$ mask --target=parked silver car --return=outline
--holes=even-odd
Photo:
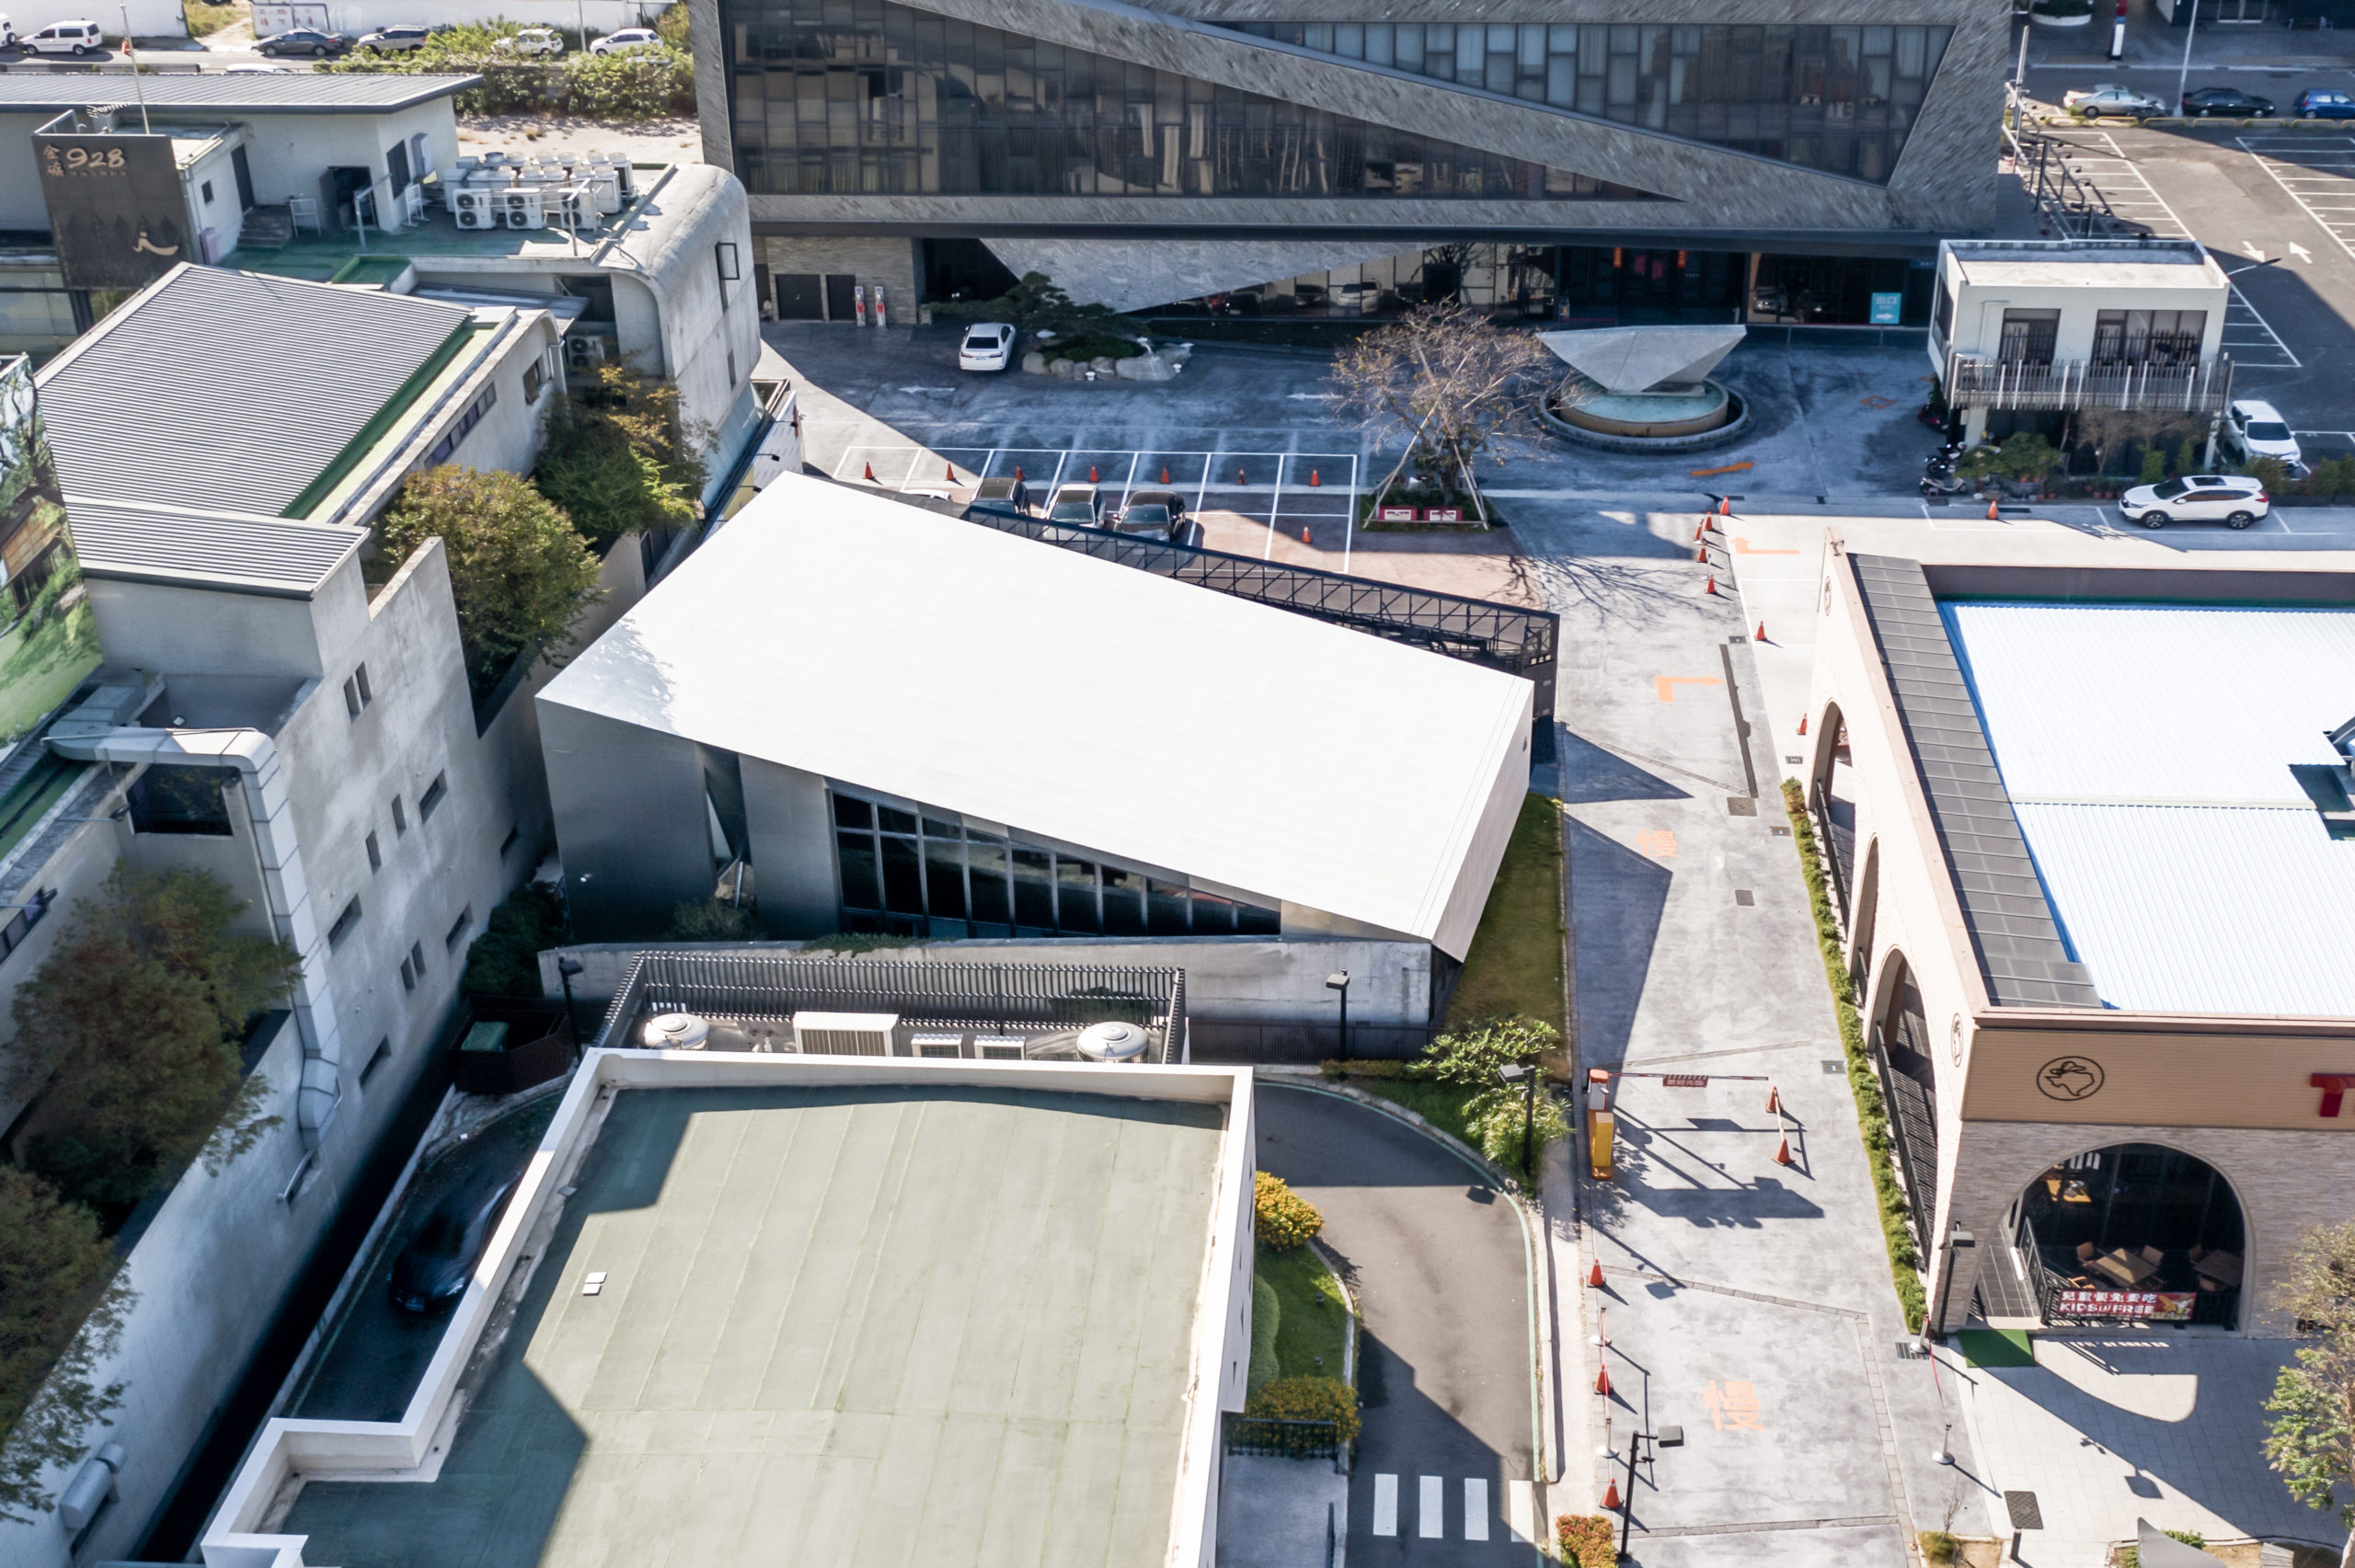
[[[352,45],[356,52],[385,53],[415,50],[430,39],[431,29],[424,25],[400,24],[386,27],[361,35]]]

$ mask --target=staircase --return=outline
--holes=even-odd
[[[247,212],[237,248],[244,250],[281,250],[293,237],[294,227],[290,207],[282,205],[257,206]]]

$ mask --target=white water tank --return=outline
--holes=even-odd
[[[1150,1036],[1144,1029],[1133,1024],[1120,1022],[1106,1022],[1090,1026],[1080,1034],[1076,1042],[1077,1050],[1088,1059],[1109,1062],[1134,1062],[1142,1059],[1150,1046]]]
[[[649,1021],[641,1031],[644,1045],[654,1049],[690,1050],[704,1048],[710,1034],[709,1023],[701,1016],[684,1013],[660,1014]]]

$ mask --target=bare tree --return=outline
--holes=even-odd
[[[2264,1454],[2293,1495],[2310,1506],[2336,1513],[2340,1526],[2355,1526],[2355,1506],[2345,1500],[2355,1477],[2355,1222],[2316,1227],[2304,1234],[2275,1294],[2275,1304],[2309,1343],[2296,1352],[2295,1365],[2281,1369],[2266,1409],[2271,1417]],[[2342,1567],[2355,1562],[2355,1537],[2350,1537],[2340,1557]]]
[[[1456,305],[1425,305],[1370,333],[1338,357],[1331,380],[1338,407],[1381,439],[1406,438],[1398,460],[1373,494],[1377,506],[1409,466],[1488,515],[1476,474],[1479,461],[1501,462],[1493,447],[1499,440],[1534,430],[1534,408],[1558,362],[1533,336],[1498,328],[1476,312]]]

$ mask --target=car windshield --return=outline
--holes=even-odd
[[[976,334],[968,338],[963,346],[967,350],[991,350],[998,348],[998,340],[994,334]]]
[[[2246,426],[2246,432],[2249,438],[2254,440],[2274,441],[2286,441],[2292,439],[2291,431],[2286,424],[2277,421],[2253,421]]]
[[[2188,492],[2191,487],[2187,481],[2179,478],[2167,481],[2154,486],[2153,495],[2159,499],[2172,499]]]
[[[1122,520],[1124,524],[1131,527],[1150,526],[1166,529],[1170,521],[1168,508],[1161,505],[1133,505],[1125,509]]]

